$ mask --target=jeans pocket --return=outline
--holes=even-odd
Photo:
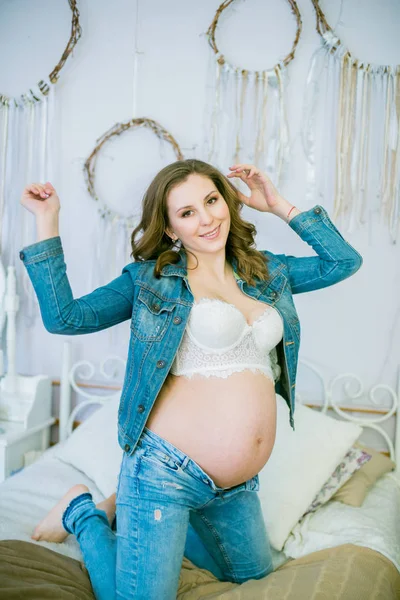
[[[165,452],[151,446],[146,446],[146,447],[142,456],[141,459],[144,464],[148,463],[156,467],[165,471],[169,471],[176,472],[180,470],[180,466],[176,460]]]
[[[128,454],[124,452],[121,464],[120,473],[120,480],[124,477],[135,477],[137,472],[138,466],[139,461],[140,462],[141,458],[144,453],[144,449],[138,445],[137,446],[132,454]],[[119,487],[121,483],[119,480]]]

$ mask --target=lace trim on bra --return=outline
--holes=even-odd
[[[190,379],[196,375],[208,378],[213,377],[217,377],[226,379],[231,375],[238,372],[249,371],[256,373],[261,373],[269,379],[274,383],[277,378],[274,374],[272,369],[268,369],[265,365],[261,367],[248,366],[244,365],[239,367],[235,364],[235,368],[220,370],[214,369],[216,370],[202,371],[186,372],[179,374],[186,378]]]
[[[190,329],[190,318],[179,348],[171,369],[171,373],[181,375],[190,378],[196,374],[208,377],[214,376],[225,378],[236,372],[247,370],[254,372],[261,372],[274,382],[280,377],[281,369],[277,360],[277,355],[275,346],[268,354],[263,353],[257,346],[253,333],[255,325],[271,315],[279,312],[268,305],[260,316],[256,318],[250,326],[244,316],[236,306],[217,299],[201,298],[195,305],[217,302],[221,305],[228,305],[241,315],[244,325],[243,331],[239,338],[227,348],[211,350],[197,341]],[[263,362],[259,363],[262,357]]]
[[[193,374],[197,372],[211,371],[219,373],[228,369],[242,370],[248,367],[256,368],[271,375],[271,369],[269,364],[269,354],[265,356],[265,363],[260,363],[260,352],[256,345],[251,331],[246,331],[243,337],[240,345],[236,344],[231,350],[216,353],[215,351],[206,353],[188,335],[184,335],[179,349],[174,362],[172,372],[177,372],[181,375]]]

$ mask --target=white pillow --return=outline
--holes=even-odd
[[[338,420],[300,404],[295,405],[295,432],[290,426],[288,416],[288,407],[283,397],[277,394],[277,428],[275,444],[269,459],[259,474],[260,488],[258,492],[271,545],[277,550],[281,551],[291,531],[307,509],[321,488],[362,432],[362,427],[353,423]]]
[[[107,497],[116,492],[118,479],[123,452],[118,443],[118,434],[117,425],[120,394],[117,394],[115,398],[106,401],[105,405],[99,408],[94,412],[78,426],[54,455],[62,461],[70,464],[87,475],[95,484],[102,494]]]

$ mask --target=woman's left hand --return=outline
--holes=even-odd
[[[262,212],[269,212],[274,214],[279,205],[285,201],[278,192],[267,175],[261,171],[254,165],[242,164],[237,164],[229,167],[232,172],[227,175],[228,179],[237,177],[244,181],[249,188],[251,193],[250,197],[244,195],[238,190],[240,201],[250,207]]]

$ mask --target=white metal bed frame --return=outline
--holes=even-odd
[[[397,465],[396,471],[400,471],[400,364],[397,375],[396,390],[383,383],[374,385],[367,394],[360,378],[352,373],[345,373],[335,376],[328,384],[318,368],[309,360],[299,359],[299,368],[306,367],[316,374],[322,385],[322,394],[320,410],[325,414],[330,408],[342,419],[355,423],[363,427],[372,429],[384,438],[391,458]],[[96,371],[95,365],[86,359],[71,364],[71,342],[64,342],[63,353],[60,395],[59,437],[60,442],[64,441],[72,432],[76,414],[89,405],[103,405],[108,401],[120,395],[120,388],[105,395],[90,393],[77,382],[78,372],[80,381],[86,382],[93,378]],[[370,406],[362,407],[379,410],[379,414],[376,418],[353,416],[343,410],[345,401],[345,407],[356,413],[361,406],[350,407],[348,402],[361,397],[369,400]],[[127,362],[118,356],[109,355],[102,362],[98,370],[104,379],[109,380],[115,377],[116,371],[115,367],[110,373],[110,365],[117,364],[124,369]],[[395,419],[395,426],[394,439],[392,441],[381,425],[392,417]],[[393,404],[389,408],[383,407],[377,396],[379,390],[388,392]],[[345,397],[341,399],[341,406],[333,396],[339,381],[344,381]],[[83,398],[71,412],[71,399],[72,389]],[[351,380],[358,382],[358,391],[350,393]],[[301,393],[296,392],[296,401],[306,404],[303,400]]]

